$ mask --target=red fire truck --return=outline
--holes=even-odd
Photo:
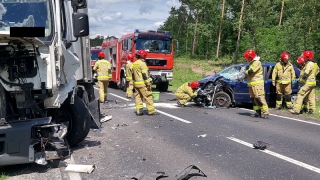
[[[112,67],[112,78],[110,82],[116,85],[119,89],[125,90],[126,86],[125,73],[125,66],[127,59],[128,54],[131,53],[136,54],[139,50],[143,49],[147,51],[148,55],[146,59],[146,63],[149,69],[149,73],[155,78],[154,84],[156,84],[156,88],[160,91],[165,92],[168,90],[169,83],[173,78],[174,54],[174,41],[176,41],[176,48],[177,50],[179,45],[177,40],[172,39],[172,37],[168,31],[141,31],[137,28],[134,32],[123,35],[120,39],[114,37],[106,39],[104,41],[102,44],[102,51],[105,52],[106,58],[111,61]],[[137,59],[135,57],[134,61]]]

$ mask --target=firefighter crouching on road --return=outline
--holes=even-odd
[[[248,50],[244,53],[244,57],[250,64],[248,70],[245,71],[245,75],[247,76],[248,85],[250,97],[252,100],[253,106],[253,110],[256,112],[250,116],[252,117],[261,117],[265,119],[268,119],[269,115],[269,111],[268,106],[265,99],[264,80],[263,77],[263,69],[262,65],[260,61],[259,62],[260,58],[253,50]]]
[[[146,106],[148,111],[148,115],[158,115],[158,112],[155,111],[153,100],[151,88],[151,78],[149,78],[148,74],[148,70],[149,70],[145,62],[145,60],[147,56],[147,52],[144,50],[139,50],[135,57],[139,58],[132,64],[132,73],[133,83],[135,91],[135,99],[136,111],[136,115],[140,116],[143,115],[143,100],[145,100]]]
[[[96,62],[94,68],[93,66],[93,70],[97,72],[98,76],[97,75],[99,90],[99,94],[100,102],[103,103],[107,102],[107,98],[108,90],[109,80],[111,77],[111,66],[110,62],[104,59],[105,57],[105,56],[104,52],[99,52],[98,55],[99,60]]]
[[[127,98],[131,98],[133,93],[133,89],[132,72],[132,62],[134,58],[133,54],[130,53],[127,58],[127,61],[125,66],[126,76],[126,94]]]
[[[199,82],[195,81],[193,82],[187,82],[183,84],[177,89],[175,93],[175,97],[178,101],[177,103],[179,107],[184,106],[185,108],[185,104],[191,100],[197,97],[197,93],[202,89],[198,87],[200,86]]]
[[[303,100],[304,102],[306,97],[308,99],[309,107],[309,114],[314,114],[316,109],[315,91],[316,83],[316,77],[319,72],[319,67],[313,58],[314,58],[313,53],[310,51],[304,51],[302,55],[301,62],[303,59],[305,64],[301,74],[300,72],[299,83],[305,84],[299,89],[298,96],[293,110],[289,111],[293,114],[299,114],[302,106]]]
[[[282,52],[280,62],[277,63],[274,68],[272,74],[272,82],[273,86],[276,86],[276,94],[277,92],[276,101],[276,106],[277,110],[282,108],[282,104],[283,94],[288,109],[292,109],[292,100],[291,102],[292,87],[296,80],[295,79],[295,72],[293,66],[289,61],[290,55],[286,52]]]

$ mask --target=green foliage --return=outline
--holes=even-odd
[[[8,176],[2,173],[0,176],[0,180],[4,180],[8,179]]]
[[[305,1],[297,0],[284,0],[283,12],[282,10],[282,0],[255,0],[245,1],[242,21],[239,21],[242,4],[242,0],[226,0],[219,50],[219,57],[229,57],[233,59],[236,53],[238,54],[238,62],[242,61],[244,51],[250,48],[256,50],[263,61],[277,61],[284,50],[291,54],[291,59],[294,63],[296,59],[304,50],[312,50],[316,57],[320,56],[320,47],[318,43],[320,39],[319,22],[320,3],[316,0]],[[180,46],[180,55],[190,56],[193,48],[193,41],[195,40],[195,46],[193,58],[208,59],[214,59],[218,46],[218,39],[223,0],[180,0],[181,6],[177,8],[171,8],[170,15],[164,23],[159,29],[164,30],[169,30],[175,39],[178,39]],[[241,31],[239,51],[235,52],[239,29],[237,28],[241,22]]]

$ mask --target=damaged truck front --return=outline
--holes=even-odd
[[[70,155],[70,147],[84,140],[92,126],[100,127],[99,119],[100,113],[99,104],[94,94],[90,61],[89,29],[87,4],[85,0],[8,0],[0,2],[0,111],[0,166],[35,162],[44,165],[51,161],[60,160]]]

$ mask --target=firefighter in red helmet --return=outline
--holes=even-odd
[[[305,102],[307,97],[307,99],[309,104],[309,109],[308,113],[313,114],[315,113],[316,107],[315,91],[316,83],[316,77],[319,72],[319,67],[316,62],[315,62],[313,53],[310,51],[305,51],[302,53],[302,57],[297,60],[302,62],[299,63],[304,64],[304,66],[300,73],[299,82],[300,84],[304,84],[299,90],[297,99],[293,109],[289,111],[293,114],[300,114],[303,102]]]
[[[197,97],[197,94],[200,89],[200,85],[199,82],[195,81],[191,82],[187,82],[181,85],[176,91],[174,95],[175,95],[175,97],[178,101],[177,103],[179,107],[183,107],[187,106],[185,104],[191,100]]]
[[[99,52],[98,55],[99,60],[95,63],[95,65],[93,69],[94,70],[96,71],[98,75],[97,80],[98,78],[99,94],[99,98],[101,103],[103,103],[107,102],[107,98],[108,90],[109,80],[111,77],[111,66],[110,62],[104,59],[105,57],[105,53],[103,52]]]
[[[265,99],[264,87],[263,70],[262,64],[261,64],[259,55],[258,57],[256,53],[256,52],[252,50],[247,50],[244,54],[244,58],[249,62],[249,66],[248,70],[245,71],[245,75],[247,76],[248,85],[250,97],[252,99],[253,107],[255,113],[250,116],[252,117],[261,117],[267,119],[268,119],[269,115],[269,111],[268,106]]]
[[[135,99],[136,111],[136,115],[140,116],[143,115],[143,101],[145,101],[148,112],[148,115],[158,115],[158,112],[155,111],[153,100],[151,88],[151,79],[149,76],[148,72],[149,70],[145,62],[148,53],[144,50],[139,50],[136,55],[137,59],[132,65],[132,73],[133,83],[135,91]]]
[[[288,109],[292,109],[292,103],[291,98],[292,90],[292,86],[295,82],[295,72],[293,66],[289,61],[290,56],[287,52],[283,52],[280,57],[280,62],[277,63],[274,68],[272,74],[272,82],[273,86],[276,86],[276,94],[277,92],[276,101],[276,108],[281,110],[282,106],[282,101],[283,97],[284,97],[286,104],[286,105]]]
[[[127,98],[131,98],[133,93],[133,89],[132,72],[132,62],[134,59],[134,58],[133,54],[130,53],[127,57],[127,61],[125,66],[126,76],[126,94]]]

